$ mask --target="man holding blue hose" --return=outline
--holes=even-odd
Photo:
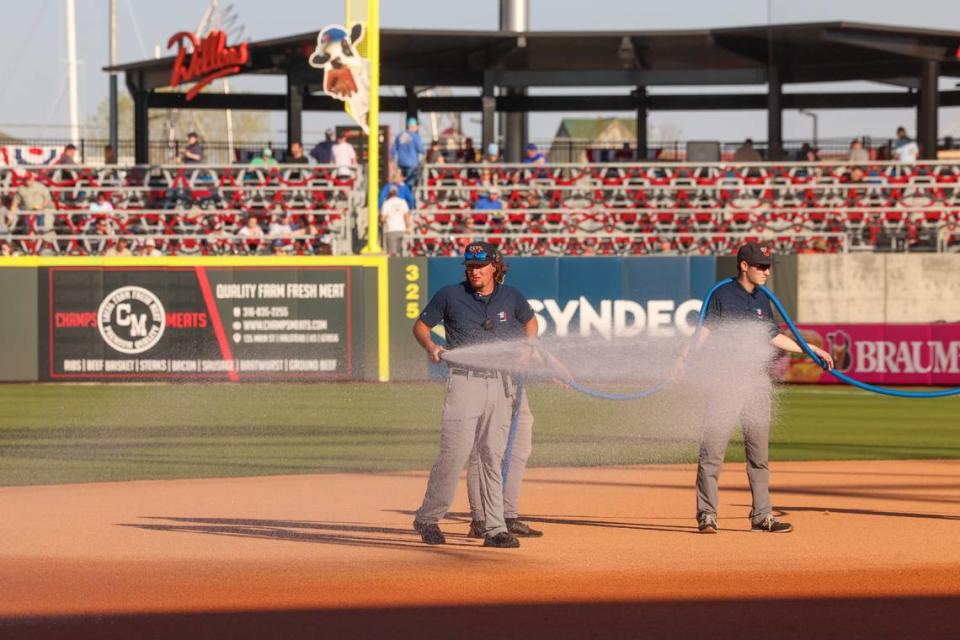
[[[702,432],[696,483],[698,531],[707,534],[717,534],[718,481],[729,439],[737,421],[741,422],[747,461],[747,474],[752,495],[751,530],[756,532],[785,533],[792,531],[792,525],[773,518],[769,489],[768,445],[771,416],[769,376],[764,383],[752,389],[748,385],[733,402],[729,397],[709,403]],[[789,353],[803,353],[802,347],[790,337],[781,333],[769,300],[758,287],[767,283],[773,264],[773,256],[770,249],[757,243],[747,243],[740,248],[737,255],[738,273],[737,279],[717,288],[709,303],[704,324],[700,329],[695,347],[699,349],[723,321],[760,322],[765,325],[773,346]],[[677,379],[683,375],[684,363],[690,349],[689,345],[681,353],[674,367],[673,375]],[[811,350],[823,360],[829,369],[833,367],[832,357],[822,349],[811,345]]]
[[[483,531],[476,532],[484,538],[484,547],[515,548],[520,544],[504,517],[502,465],[508,440],[512,414],[518,407],[518,386],[513,378],[500,370],[451,365],[442,419],[440,453],[432,468],[423,502],[415,517],[414,527],[426,544],[443,544],[446,540],[437,523],[445,515],[453,500],[460,473],[475,449],[474,490]],[[533,342],[537,335],[537,321],[527,300],[518,290],[503,284],[507,268],[498,250],[488,243],[474,242],[464,252],[466,277],[463,282],[440,289],[429,302],[414,326],[414,336],[434,362],[439,363],[444,349],[433,342],[429,330],[442,321],[450,349],[504,340],[526,339]]]

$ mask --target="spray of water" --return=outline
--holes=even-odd
[[[622,461],[673,461],[694,459],[703,430],[731,431],[744,420],[764,420],[773,403],[769,371],[777,353],[763,324],[749,321],[714,325],[704,341],[683,337],[641,337],[609,340],[601,337],[571,338],[544,337],[534,349],[522,342],[502,342],[455,349],[444,353],[444,359],[452,366],[502,370],[525,377],[533,411],[537,419],[535,453],[555,445],[557,452],[569,448],[581,463],[588,448],[590,464],[615,464]],[[622,401],[596,399],[561,384],[572,379],[584,387],[608,393],[624,394],[651,389],[666,382],[663,390],[641,399]],[[676,365],[680,352],[690,350],[680,371]]]

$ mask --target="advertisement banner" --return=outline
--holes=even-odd
[[[884,385],[960,385],[960,323],[947,324],[802,324],[797,326],[807,342],[828,350],[833,357],[838,370],[854,378],[868,383]],[[808,358],[792,354],[784,376],[785,382],[800,383],[838,383],[837,379],[822,370]]]
[[[541,332],[561,337],[601,335],[607,338],[636,336],[645,333],[658,336],[693,335],[702,297],[715,281],[715,259],[711,257],[560,258],[536,257],[532,258],[508,258],[509,271],[506,282],[520,290],[528,299],[537,315]],[[464,280],[463,258],[430,258],[428,283],[431,297],[439,288]]]
[[[41,351],[41,380],[140,380],[187,379],[224,380],[347,379],[355,377],[356,341],[352,327],[352,273],[349,267],[251,268],[178,267],[52,267],[47,270],[45,319],[46,345]]]

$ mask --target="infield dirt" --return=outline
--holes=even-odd
[[[687,637],[703,627],[709,637],[957,637],[955,614],[960,597],[960,461],[868,462],[774,463],[772,488],[777,515],[796,525],[791,535],[749,532],[749,496],[742,464],[728,464],[721,479],[720,535],[698,535],[694,520],[693,465],[606,468],[530,469],[524,486],[523,511],[529,523],[545,531],[543,539],[523,539],[520,550],[492,550],[466,538],[469,520],[462,481],[452,515],[441,524],[449,544],[437,547],[424,546],[409,526],[426,484],[425,473],[309,475],[0,488],[0,637],[167,637],[209,631],[212,637],[274,637],[309,629],[319,637]],[[446,624],[447,632],[422,635]]]

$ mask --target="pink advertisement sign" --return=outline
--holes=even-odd
[[[828,350],[833,356],[837,369],[856,379],[869,383],[885,385],[960,385],[960,323],[944,324],[803,324],[798,326],[807,342]],[[805,356],[791,355],[783,377],[786,383],[838,383],[837,379],[824,371]]]

